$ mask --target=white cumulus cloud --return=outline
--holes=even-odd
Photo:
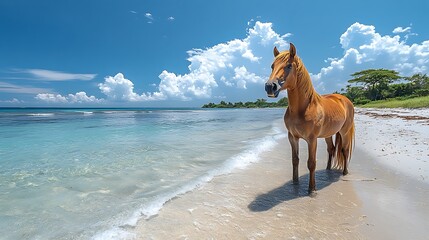
[[[35,99],[50,103],[66,103],[68,102],[66,98],[66,97],[63,96],[59,94],[43,93],[36,95]]]
[[[354,23],[340,36],[340,43],[345,52],[341,58],[328,58],[329,66],[322,68],[319,73],[311,75],[318,89],[323,92],[329,92],[338,91],[347,84],[347,80],[351,79],[351,74],[358,71],[371,68],[382,68],[395,70],[405,77],[417,73],[429,73],[429,41],[425,41],[421,43],[408,44],[397,35],[393,36],[386,35],[382,35],[376,31],[374,26],[358,23]]]
[[[109,100],[118,101],[126,101],[135,102],[140,101],[159,100],[166,99],[161,93],[157,93],[149,94],[151,93],[144,94],[146,93],[140,94],[140,95],[134,92],[134,83],[130,80],[125,78],[122,73],[117,73],[114,77],[110,76],[106,77],[104,83],[98,84],[100,91],[107,96]]]
[[[182,75],[177,75],[164,70],[158,77],[162,79],[158,87],[160,91],[153,94],[158,94],[173,99],[186,100],[190,100],[194,97],[203,98],[211,95],[212,88],[217,86],[217,84],[212,73],[208,71],[197,71]]]
[[[246,83],[249,82],[255,83],[267,81],[253,73],[249,73],[244,65],[240,67],[236,67],[234,70],[235,75],[234,76],[232,79],[236,81],[236,84],[238,88],[241,88],[246,89]]]
[[[37,94],[35,98],[35,99],[50,103],[99,103],[103,101],[103,99],[98,99],[94,96],[89,96],[84,92],[79,92],[75,94],[68,94],[67,96],[63,96],[59,94],[45,93]]]
[[[79,92],[75,94],[68,94],[67,99],[70,103],[96,103],[101,102],[104,100],[102,99],[98,99],[94,96],[86,96],[88,95],[84,92]]]

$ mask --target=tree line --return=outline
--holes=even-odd
[[[254,102],[248,102],[242,103],[244,102],[238,102],[234,103],[222,101],[218,104],[212,103],[205,104],[201,107],[204,108],[261,108],[284,107],[288,106],[288,102],[286,97],[279,99],[279,101],[275,102],[269,102],[268,103],[266,99],[258,99]]]
[[[392,98],[409,98],[425,96],[429,96],[429,77],[425,74],[415,74],[408,77],[404,76],[400,76],[398,72],[392,70],[382,69],[369,69],[361,71],[352,74],[352,79],[348,80],[349,85],[347,85],[345,89],[341,89],[341,93],[347,97],[356,104],[365,104],[372,101],[381,100]]]

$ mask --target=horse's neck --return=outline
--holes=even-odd
[[[287,90],[288,94],[288,107],[290,112],[294,114],[297,114],[305,111],[305,110],[308,106],[310,103],[310,99],[306,97],[305,97],[304,93],[300,93],[300,91],[296,88],[292,90]]]
[[[315,91],[311,83],[310,88],[308,92],[304,89],[303,88],[298,86],[291,90],[287,90],[288,94],[288,100],[289,104],[288,105],[289,111],[293,114],[297,114],[305,112],[309,105],[316,102],[317,101],[319,96]],[[311,81],[309,77],[307,81],[310,81]]]

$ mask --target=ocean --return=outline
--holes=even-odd
[[[259,155],[274,148],[279,140],[287,136],[282,120],[285,109],[59,109],[26,108],[20,109],[0,109],[0,239],[129,239],[133,237],[128,230],[133,228],[142,218],[148,221],[155,216],[165,203],[191,191],[198,191],[198,187],[208,182],[218,175],[231,174],[259,160]]]

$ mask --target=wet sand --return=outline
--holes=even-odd
[[[378,141],[369,141],[371,125],[388,126],[389,118],[376,116],[369,116],[365,110],[359,110],[356,119],[356,146],[347,176],[342,176],[340,172],[325,170],[327,154],[324,139],[318,142],[316,183],[318,191],[316,197],[309,197],[307,192],[308,184],[308,171],[306,166],[307,148],[305,141],[300,141],[300,182],[297,186],[292,183],[292,173],[290,147],[288,139],[282,139],[274,151],[262,153],[260,161],[242,170],[238,170],[230,174],[216,177],[210,182],[193,191],[180,196],[166,203],[157,216],[141,220],[133,231],[139,239],[427,239],[429,226],[429,183],[419,177],[429,170],[424,154],[429,154],[428,145],[421,141],[419,155],[422,159],[419,174],[406,174],[394,165],[385,163],[391,161],[400,162],[409,152],[400,152],[384,155],[377,154],[387,141],[396,144],[391,134],[378,134]],[[411,125],[421,126],[425,123],[415,119],[406,119],[402,121],[413,121]],[[410,127],[406,131],[414,132]],[[409,136],[404,132],[405,139]]]

